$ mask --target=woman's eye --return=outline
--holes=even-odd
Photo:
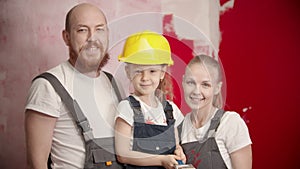
[[[207,83],[203,83],[202,85],[207,88],[211,87],[211,84]]]

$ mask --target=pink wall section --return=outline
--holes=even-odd
[[[246,1],[235,0],[235,7],[221,16],[220,27],[222,38],[220,45],[219,55],[225,70],[227,85],[227,99],[226,109],[237,111],[246,121],[249,128],[253,143],[254,169],[277,168],[300,168],[298,163],[300,147],[299,145],[300,135],[298,124],[300,110],[298,105],[300,90],[299,74],[300,70],[298,55],[300,31],[299,18],[300,14],[298,10],[300,6],[297,0],[286,2],[278,0],[267,0],[263,2],[259,0]],[[85,1],[77,0],[25,0],[1,0],[0,5],[0,118],[0,169],[25,169],[24,108],[27,92],[30,86],[31,79],[36,75],[54,66],[60,62],[67,59],[67,49],[61,37],[66,12],[77,3]],[[115,74],[118,78],[122,79],[124,71],[122,65],[115,59],[121,50],[125,37],[134,32],[149,29],[170,35],[164,26],[168,21],[168,13],[161,11],[167,9],[167,4],[157,0],[88,0],[91,2],[102,7],[108,18],[111,33],[110,38],[111,63],[104,68]],[[175,60],[179,66],[183,66],[191,56],[193,41],[189,39],[174,39],[175,35],[168,37],[174,54],[178,56]],[[180,72],[184,70],[175,68],[174,72],[178,71],[174,77],[178,83],[176,87],[177,99],[175,100],[186,114],[187,108],[183,103],[180,92]],[[124,81],[125,91],[128,84]],[[222,4],[229,0],[220,0]],[[199,11],[194,11],[196,18]],[[216,31],[218,25],[213,25]]]
[[[64,6],[59,5],[53,1],[24,1],[12,0],[10,1],[1,1],[0,4],[0,44],[1,48],[0,53],[0,162],[0,168],[6,169],[15,168],[25,168],[25,157],[24,122],[24,109],[25,101],[30,82],[33,76],[53,66],[66,58],[66,51],[63,42],[60,37],[60,33],[63,25],[63,21],[55,22],[58,18],[63,18],[65,12],[71,4],[66,3]],[[48,9],[57,9],[55,10],[46,10]]]
[[[67,49],[61,37],[61,32],[64,27],[64,23],[65,15],[72,6],[85,1],[63,0],[42,0],[44,1],[32,0],[23,1],[16,0],[0,1],[0,44],[1,48],[0,53],[0,169],[16,169],[25,168],[26,161],[25,148],[24,123],[24,107],[28,90],[30,86],[31,80],[34,76],[56,65],[62,61],[68,58]],[[151,15],[141,16],[135,15],[149,12],[156,13],[160,11],[160,1],[152,1],[146,0],[142,1],[130,0],[125,1],[121,0],[99,1],[91,0],[85,2],[90,2],[102,7],[108,18],[111,29],[111,40],[110,48],[112,59],[112,65],[118,65],[116,57],[120,51],[122,43],[126,36],[134,32],[149,29],[160,32],[162,28],[161,15]],[[116,71],[114,66],[107,66],[106,69],[112,72]],[[120,19],[126,15],[126,19]],[[121,73],[122,67],[118,67]]]

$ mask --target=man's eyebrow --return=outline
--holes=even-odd
[[[83,24],[80,24],[76,25],[76,27],[86,27],[88,26]]]
[[[103,23],[101,24],[96,25],[96,27],[105,27],[107,25]]]
[[[76,25],[76,27],[88,27],[88,25],[83,24],[80,24]],[[97,24],[96,27],[105,27],[107,25],[103,23],[104,24]]]

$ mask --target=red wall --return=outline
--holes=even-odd
[[[296,161],[300,159],[300,127],[296,124],[300,122],[300,110],[299,106],[300,96],[300,61],[300,55],[298,49],[300,49],[300,2],[296,0],[285,1],[275,0],[236,0],[234,8],[222,15],[220,19],[220,27],[222,34],[219,56],[222,62],[226,76],[226,83],[227,87],[226,96],[226,105],[225,109],[237,111],[244,119],[248,125],[253,144],[253,169],[300,169],[300,163]],[[170,42],[173,53],[181,57],[186,63],[190,59],[191,47],[183,45],[185,44],[171,37],[167,37]],[[178,96],[184,96],[180,94],[181,81],[181,77],[175,77],[175,96],[177,96],[174,100],[181,108],[184,114],[187,113],[188,109],[182,98]],[[172,74],[178,74],[182,75],[184,68],[178,66],[172,70]],[[178,65],[175,59],[175,66]]]
[[[300,69],[300,45],[299,41],[300,37],[300,2],[296,0],[283,1],[279,0],[236,0],[234,8],[221,16],[220,23],[222,34],[222,40],[219,55],[223,63],[226,75],[227,85],[227,108],[232,110],[239,111],[241,115],[246,117],[247,124],[249,128],[253,143],[253,169],[267,169],[276,168],[285,169],[300,168],[300,129],[300,110],[299,106],[300,96],[300,81],[299,77]],[[252,107],[245,113],[241,112],[244,107]]]

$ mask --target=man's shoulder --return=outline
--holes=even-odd
[[[72,77],[72,76],[74,73],[74,69],[68,61],[65,61],[52,68],[46,71],[47,72],[52,74],[57,77],[60,81],[65,79],[67,77]]]
[[[65,61],[63,62],[62,62],[59,64],[46,71],[47,72],[55,74],[56,73],[60,73],[64,71],[72,71],[72,68],[69,62],[68,64],[68,61]]]

